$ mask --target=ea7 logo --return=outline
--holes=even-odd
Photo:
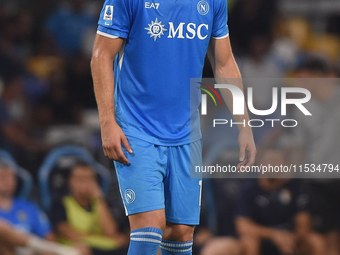
[[[158,9],[160,5],[159,3],[155,3],[145,2],[145,8],[148,9]]]
[[[311,94],[309,90],[303,88],[289,87],[281,87],[281,115],[285,116],[287,113],[287,105],[292,104],[296,106],[304,115],[312,115],[305,107],[303,104],[308,102],[311,98]],[[244,115],[245,111],[245,98],[242,90],[238,87],[234,85],[226,84],[215,84],[214,88],[227,89],[231,92],[233,100],[233,115]],[[278,106],[278,88],[274,87],[272,91],[272,105],[270,109],[264,110],[259,110],[254,108],[253,101],[253,88],[248,87],[248,96],[247,100],[249,111],[256,115],[261,116],[265,116],[274,113]],[[201,111],[202,115],[207,115],[207,95],[202,93],[201,107]],[[286,96],[290,93],[297,93],[302,94],[306,97],[301,98],[297,98],[291,99]],[[212,97],[213,96],[211,93],[207,93]],[[217,91],[213,90],[214,94],[215,92]]]

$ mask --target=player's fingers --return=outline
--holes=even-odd
[[[246,166],[252,166],[255,162],[256,150],[257,149],[253,148],[249,150],[248,149],[249,158],[247,163]]]
[[[122,137],[122,141],[123,145],[125,148],[129,153],[133,153],[133,152],[129,143],[125,135]]]
[[[115,154],[114,145],[113,145],[109,143],[105,143],[103,146],[103,148],[105,156],[106,156],[111,159],[114,160],[115,160]]]
[[[239,170],[243,170],[241,171],[245,170],[240,168],[244,166],[245,166],[247,162],[245,159],[244,161],[243,161],[238,164],[236,169]]]
[[[242,144],[240,144],[239,160],[241,162],[243,162],[245,160],[246,150],[246,146]]]
[[[129,164],[129,161],[124,154],[122,150],[121,145],[116,147],[115,148],[116,158],[115,160],[123,164]]]
[[[111,159],[113,159],[113,157],[112,152],[111,152],[109,147],[105,146],[103,146],[103,151],[105,156]]]

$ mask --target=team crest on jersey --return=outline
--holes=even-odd
[[[106,5],[104,14],[104,18],[103,18],[105,22],[105,25],[109,25],[110,27],[112,24],[113,16],[113,12],[114,6],[112,5]]]
[[[200,14],[202,15],[206,15],[209,11],[209,4],[204,0],[200,1],[199,1],[197,5],[197,9]]]
[[[133,203],[135,200],[135,192],[131,189],[127,189],[125,192],[124,197],[125,195],[125,201],[129,204]]]
[[[151,22],[152,23],[147,25],[149,26],[144,29],[148,30],[148,34],[150,34],[150,37],[153,37],[155,41],[163,35],[164,35],[164,31],[166,31],[168,30],[163,27],[166,25],[162,25],[162,21],[158,21],[157,17],[155,21],[151,21]]]

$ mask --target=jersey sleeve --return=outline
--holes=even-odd
[[[126,39],[129,34],[132,22],[132,9],[130,5],[130,0],[106,0],[102,9],[99,20],[97,34],[99,34],[111,38],[116,38],[120,37]]]
[[[227,0],[217,0],[215,5],[214,8],[214,17],[213,22],[212,37],[216,39],[222,39],[228,36],[229,34],[229,29],[227,23],[228,19],[228,15]]]
[[[47,216],[46,215],[38,206],[34,205],[32,205],[32,230],[33,234],[43,238],[52,231],[52,228],[49,221]]]

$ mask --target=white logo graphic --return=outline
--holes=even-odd
[[[208,24],[203,24],[197,25],[194,23],[190,23],[186,24],[185,22],[180,22],[177,27],[175,26],[173,22],[169,22],[169,28],[167,29],[166,30],[165,25],[162,24],[162,21],[158,21],[157,17],[155,21],[156,22],[152,21],[151,22],[146,29],[150,35],[150,37],[153,37],[155,41],[163,35],[165,31],[168,31],[168,35],[167,38],[189,39],[193,40],[196,36],[197,37],[201,40],[206,40],[204,39],[208,38],[209,32],[209,28]]]
[[[150,9],[154,8],[152,9],[158,9],[160,5],[160,3],[155,3],[145,2],[145,8]]]
[[[202,0],[203,1],[199,1],[197,5],[197,9],[200,14],[202,15],[206,15],[209,11],[209,5],[206,1]]]
[[[152,23],[147,25],[150,26],[144,29],[148,30],[148,35],[149,33],[151,38],[152,36],[154,39],[155,42],[156,40],[156,39],[161,37],[161,35],[164,35],[164,31],[166,31],[168,30],[163,27],[166,25],[162,25],[162,21],[158,22],[158,19],[156,18],[155,22],[153,21],[150,22]]]
[[[125,192],[125,198],[126,202],[130,204],[134,202],[135,200],[135,192],[131,189],[127,189]]]
[[[105,9],[104,15],[105,25],[112,25],[113,16],[113,12],[114,6],[110,5],[107,5]]]

